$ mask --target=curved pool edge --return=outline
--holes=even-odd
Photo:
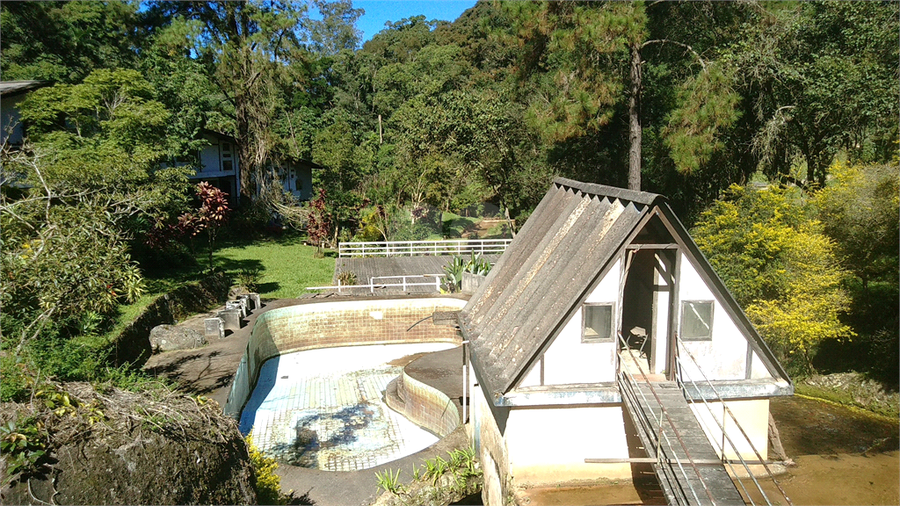
[[[262,365],[268,360],[282,354],[329,347],[400,343],[441,342],[461,344],[461,337],[454,327],[435,325],[430,321],[421,321],[437,311],[459,311],[466,303],[465,299],[453,297],[373,298],[304,303],[275,308],[258,315],[250,333],[247,346],[239,364],[223,412],[232,418],[240,419],[241,413],[256,385]]]

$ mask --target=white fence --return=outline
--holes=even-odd
[[[404,241],[370,242],[339,242],[339,257],[386,256],[420,256],[443,255],[502,254],[513,239],[461,239],[459,240]]]
[[[345,291],[350,291],[354,289],[368,289],[372,294],[377,289],[398,287],[405,291],[410,287],[421,286],[433,287],[436,292],[440,293],[440,286],[445,274],[425,274],[423,275],[379,276],[371,277],[368,284],[342,285],[339,280],[337,285],[333,286],[311,287],[305,288],[308,290],[336,290],[339,294]],[[389,283],[381,280],[399,280],[400,282]],[[419,279],[424,280],[424,282],[412,282]]]

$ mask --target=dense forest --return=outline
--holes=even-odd
[[[44,336],[68,336],[91,330],[119,304],[140,295],[142,271],[170,263],[182,237],[218,226],[191,214],[195,194],[186,180],[206,129],[234,136],[241,173],[242,202],[228,225],[240,233],[261,230],[275,211],[319,244],[332,245],[338,240],[421,239],[439,211],[483,213],[492,208],[515,229],[523,224],[555,176],[665,194],[770,344],[799,372],[840,367],[815,353],[823,349],[846,358],[843,367],[859,367],[896,382],[898,361],[898,41],[900,6],[897,2],[668,2],[479,2],[452,23],[416,17],[392,22],[363,45],[354,23],[362,13],[347,0],[300,3],[263,0],[218,2],[4,2],[0,7],[2,80],[44,80],[54,84],[33,92],[21,106],[30,141],[22,151],[4,150],[2,237],[3,348],[19,350]],[[315,162],[313,203],[294,202],[277,183],[279,166],[297,158]]]

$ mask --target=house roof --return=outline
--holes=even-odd
[[[203,134],[222,139],[227,140],[233,143],[236,143],[236,139],[231,135],[216,131],[204,128],[201,133]]]
[[[619,256],[653,214],[664,216],[679,247],[696,259],[701,275],[718,295],[737,324],[753,337],[751,345],[757,350],[769,369],[782,377],[788,378],[670,208],[665,198],[659,195],[557,178],[536,209],[460,314],[460,326],[471,346],[473,363],[486,390],[496,396],[508,393],[558,334]]]
[[[8,97],[34,90],[51,84],[47,81],[31,80],[23,80],[21,81],[4,81],[0,82],[0,97]]]

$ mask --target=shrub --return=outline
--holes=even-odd
[[[395,473],[392,469],[388,469],[381,473],[376,472],[375,474],[378,481],[379,488],[394,494],[399,494],[402,490],[402,485],[399,480],[400,472],[399,468]]]
[[[461,290],[463,273],[468,272],[476,275],[485,276],[491,271],[491,265],[483,256],[473,254],[468,261],[459,256],[454,256],[448,264],[444,266],[445,276],[444,288],[449,292],[456,292]]]
[[[821,223],[811,218],[813,211],[800,192],[776,188],[753,190],[733,185],[725,195],[702,214],[693,234],[698,245],[740,304],[744,305],[748,316],[769,344],[793,373],[805,374],[813,371],[812,360],[818,346],[824,339],[855,335],[853,331],[840,321],[839,315],[849,309],[849,298],[843,286],[849,273],[839,265],[834,242],[825,235]]]
[[[337,277],[338,283],[343,286],[352,285],[357,284],[357,277],[355,272],[351,271],[341,271]]]
[[[261,275],[261,269],[257,267],[252,268],[241,269],[237,275],[237,281],[239,286],[245,289],[249,292],[254,293],[258,291],[259,282]]]
[[[272,458],[268,457],[260,451],[254,444],[251,436],[246,436],[246,442],[248,447],[248,451],[256,480],[256,488],[259,504],[268,505],[278,505],[287,503],[287,496],[281,493],[280,478],[275,472],[278,466],[277,462]]]

